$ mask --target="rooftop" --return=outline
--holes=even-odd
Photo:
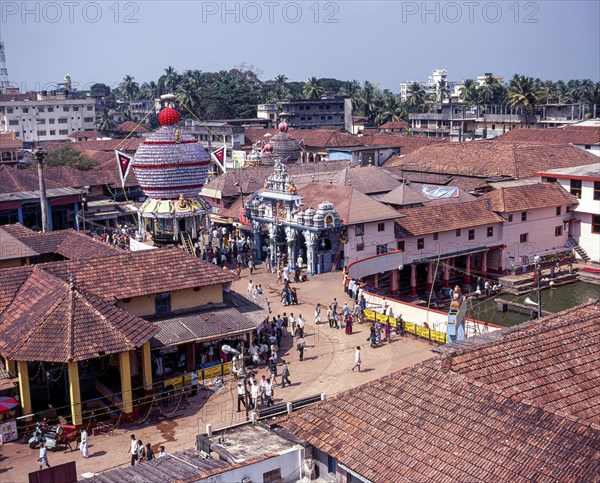
[[[495,139],[499,141],[522,142],[522,141],[548,143],[548,144],[567,143],[582,145],[595,145],[600,144],[600,128],[596,127],[564,126],[566,127],[539,129],[529,129],[521,128],[511,130]]]
[[[598,162],[591,164],[566,168],[542,170],[536,175],[544,175],[550,177],[555,177],[559,178],[563,176],[567,178],[591,178],[596,180],[600,180],[600,158]]]
[[[577,203],[577,199],[563,188],[557,183],[539,183],[516,186],[499,188],[484,195],[480,198],[491,200],[493,211],[502,213],[520,211],[524,211],[532,209],[560,206],[569,206]]]

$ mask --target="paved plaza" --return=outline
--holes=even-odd
[[[354,324],[354,334],[346,335],[343,329],[331,329],[327,323],[314,325],[314,307],[319,302],[323,305],[329,304],[336,296],[340,309],[346,300],[353,306],[343,290],[341,272],[313,276],[306,282],[291,284],[297,288],[299,305],[281,307],[280,298],[281,284],[276,284],[276,274],[266,273],[262,263],[251,277],[248,270],[244,268],[240,280],[234,283],[234,290],[249,297],[247,289],[249,279],[262,286],[271,305],[272,317],[284,312],[304,315],[306,322],[306,348],[303,361],[299,361],[298,352],[290,336],[283,338],[279,358],[288,361],[292,385],[282,389],[280,385],[275,388],[275,404],[324,393],[332,395],[413,365],[432,356],[432,345],[409,336],[398,338],[371,350],[367,341],[369,324]],[[78,475],[88,472],[100,472],[130,464],[128,453],[131,433],[145,443],[150,442],[155,450],[163,443],[169,453],[183,450],[194,446],[196,433],[205,431],[205,425],[210,422],[215,430],[245,421],[246,415],[244,411],[238,413],[235,382],[228,376],[223,387],[215,391],[213,387],[199,391],[198,395],[179,405],[175,402],[167,406],[161,406],[162,421],[153,417],[141,424],[125,425],[107,435],[90,436],[89,445],[90,458],[84,459],[78,451],[49,453],[49,463],[54,465],[76,460]],[[26,482],[28,473],[38,469],[38,449],[32,450],[25,444],[13,442],[1,447],[0,478],[1,483]],[[362,372],[351,372],[354,361],[354,349],[359,345],[362,349]],[[267,367],[260,367],[256,372],[257,378],[268,374]],[[325,317],[326,306],[321,313]]]

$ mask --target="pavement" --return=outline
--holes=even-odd
[[[287,360],[292,386],[275,387],[275,403],[286,402],[323,393],[330,396],[416,364],[433,356],[430,343],[409,336],[395,339],[376,348],[370,348],[367,339],[370,327],[368,323],[354,324],[353,335],[346,335],[343,329],[331,329],[327,323],[314,325],[314,308],[318,302],[327,306],[336,296],[340,310],[346,300],[352,309],[353,303],[344,293],[341,272],[311,276],[307,282],[291,284],[297,288],[299,304],[283,307],[280,302],[281,284],[277,285],[275,274],[267,273],[262,264],[251,277],[247,268],[243,270],[239,281],[234,283],[233,289],[248,296],[247,287],[250,278],[255,284],[261,284],[270,303],[272,316],[282,313],[302,314],[306,321],[305,332],[306,348],[303,361],[299,361],[298,352],[290,335],[283,338],[278,358]],[[145,443],[150,442],[156,452],[159,445],[164,444],[168,454],[194,447],[196,434],[205,432],[207,422],[216,430],[246,421],[246,411],[237,412],[236,382],[229,375],[220,389],[213,386],[199,391],[197,396],[156,409],[147,420],[140,423],[124,425],[107,435],[89,435],[89,458],[84,459],[79,451],[49,452],[49,464],[54,465],[76,460],[78,474],[100,472],[128,465],[130,460],[128,452],[131,433]],[[0,483],[27,483],[29,472],[38,470],[38,449],[32,451],[27,444],[12,442],[0,447]],[[362,369],[360,373],[351,371],[356,346],[361,346]],[[263,366],[256,371],[257,378],[268,374],[268,370]],[[325,319],[326,306],[321,312]]]

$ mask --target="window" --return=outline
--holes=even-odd
[[[94,121],[94,118],[92,117],[85,117],[84,120],[85,123],[90,123]]]
[[[23,113],[27,113],[29,112],[29,108],[23,108],[22,111]]]
[[[337,462],[336,458],[332,457],[333,456],[328,455],[328,464],[327,462],[328,469],[328,473],[333,473],[334,475],[337,471]]]
[[[69,108],[70,107],[66,106],[64,108],[63,106],[63,111],[65,112],[69,112]]]
[[[525,211],[521,213],[521,221],[523,222],[527,221],[527,212]]]
[[[93,111],[94,108],[92,106],[88,106],[87,109],[87,111]]]
[[[359,251],[363,251],[364,249],[364,243],[357,243],[356,246],[356,250]]]
[[[459,237],[461,236],[461,229],[456,229],[456,236]]]
[[[281,470],[282,469],[278,468],[274,470],[273,470],[263,473],[263,482],[266,483],[278,482],[283,481],[281,475]]]
[[[405,242],[403,241],[397,241],[397,250],[400,251],[404,251],[405,249]]]
[[[300,118],[301,121],[304,121],[305,119],[304,115],[303,117],[302,115]]]
[[[508,217],[507,221],[510,222],[514,221],[513,220],[513,214],[509,214]]]
[[[378,228],[378,232],[382,232],[385,231],[385,223],[383,222],[379,223],[378,222],[377,230]]]
[[[75,112],[79,111],[79,107],[75,106],[73,108],[74,113]]]
[[[363,236],[364,234],[364,224],[362,223],[360,224],[356,224],[355,227],[355,236]]]
[[[321,120],[325,120],[325,116],[321,116]]]
[[[168,291],[167,293],[161,293],[156,296],[155,301],[155,313],[157,314],[166,313],[170,312],[171,308],[171,295]]]
[[[592,227],[591,229],[592,233],[596,234],[600,234],[600,215],[593,215],[592,218]]]
[[[9,120],[9,124],[10,126],[14,126],[19,125],[19,121],[17,120]]]
[[[547,180],[546,181],[550,183],[551,182],[557,182],[557,178],[549,177],[545,179]]]
[[[49,113],[54,112],[54,108],[52,107],[48,107],[48,111]]]
[[[475,238],[475,231],[474,229],[470,229],[469,231],[468,229],[468,240],[474,240]]]
[[[437,232],[435,233],[433,233],[433,240],[436,241],[438,240],[438,236],[439,236]]]
[[[48,120],[49,124],[55,124],[55,119],[50,119]]]
[[[382,254],[387,253],[387,245],[378,245],[376,248],[377,254]]]
[[[68,130],[59,130],[59,135],[66,135],[68,134]]]
[[[591,145],[585,145],[585,149],[588,150],[592,149],[591,148]]]
[[[556,216],[560,216],[562,212],[561,206],[557,206],[559,207],[556,207]]]
[[[520,235],[520,243],[527,243],[528,241],[528,233],[525,233]]]
[[[43,107],[39,107],[38,110],[39,113],[41,113],[45,112],[45,109]]]
[[[555,229],[555,237],[562,236],[563,232],[563,227],[562,225],[560,226],[556,226]]]
[[[9,108],[11,107],[7,108],[7,113],[9,114],[13,113],[13,108]]]
[[[299,110],[304,110],[304,106],[300,105],[299,108]]]
[[[40,136],[46,136],[46,132],[45,130],[41,130],[36,133]]]
[[[38,125],[42,125],[46,124],[46,119],[37,119],[37,123]]]
[[[59,124],[66,124],[68,121],[68,119],[66,118],[59,118],[58,121]]]
[[[493,233],[494,231],[493,227],[487,227],[487,237],[493,237]]]
[[[56,131],[54,130],[50,130],[49,132],[49,136],[50,135],[52,136],[56,134]]]
[[[417,249],[422,250],[420,249],[424,249],[424,238],[420,238],[418,239],[417,240]]]
[[[595,200],[600,200],[600,181],[594,181],[594,184],[593,189],[594,189],[593,198]]]
[[[573,179],[570,182],[570,191],[572,195],[578,197],[576,198],[581,198],[582,185],[582,181]]]

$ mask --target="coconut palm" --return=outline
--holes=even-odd
[[[304,85],[303,94],[306,99],[321,99],[324,93],[324,91],[319,81],[316,77],[310,77]]]
[[[471,79],[466,79],[462,85],[459,90],[459,97],[460,101],[465,102],[471,105],[476,105],[478,101],[477,90],[477,84],[475,80]]]
[[[191,77],[185,77],[179,84],[176,92],[177,100],[180,106],[185,106],[186,108],[197,114],[201,107],[200,87],[198,84],[197,80],[190,76]]]
[[[103,134],[107,134],[115,128],[115,123],[109,109],[108,108],[104,108],[101,113],[97,126],[98,130]]]
[[[539,88],[532,77],[515,74],[515,75],[509,84],[508,93],[508,101],[512,108],[520,107],[525,110],[533,113],[535,111],[535,107],[539,104]]]
[[[596,110],[596,118],[600,114],[598,110],[600,106],[600,82],[597,82],[586,88],[583,94],[583,100],[589,112],[593,115],[594,113],[594,107]]]
[[[125,99],[129,100],[133,99],[140,89],[138,84],[131,75],[126,75],[123,80],[119,87],[120,90]]]
[[[164,83],[166,88],[168,92],[173,93],[176,89],[180,79],[180,77],[174,67],[170,66],[165,69],[165,79]]]
[[[123,113],[121,117],[121,121],[124,122],[129,121],[133,121],[133,115],[131,107],[127,107],[123,112]]]
[[[365,117],[370,121],[368,122],[373,122],[377,112],[379,92],[375,85],[366,80],[362,88],[359,102],[363,113]]]
[[[436,91],[437,97],[438,102],[443,103],[444,99],[449,98],[450,94],[450,88],[448,82],[444,79],[440,79],[437,83],[436,87]]]
[[[278,100],[283,100],[289,98],[290,92],[287,86],[288,79],[285,75],[281,74],[275,77],[274,82],[275,91],[275,95]]]
[[[408,105],[413,111],[420,112],[430,112],[431,108],[430,100],[423,86],[418,82],[413,82],[409,87]]]
[[[381,98],[381,105],[379,105],[375,119],[376,125],[381,125],[387,122],[395,122],[403,120],[407,115],[407,113],[404,105],[401,101],[399,97],[392,94],[388,94]]]

